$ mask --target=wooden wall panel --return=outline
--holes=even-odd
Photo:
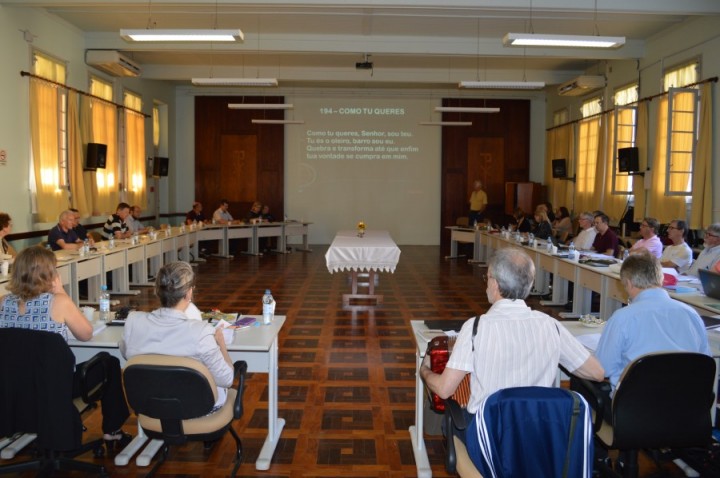
[[[505,181],[524,182],[529,180],[530,100],[476,99],[445,98],[442,102],[443,106],[500,107],[500,113],[475,114],[461,113],[443,113],[443,121],[472,121],[473,125],[469,127],[443,127],[442,135],[441,246],[443,251],[449,249],[449,233],[444,227],[455,224],[457,217],[468,215],[467,200],[472,189],[473,175],[480,174],[479,178],[487,183],[488,202],[487,215],[496,221],[504,218]],[[465,188],[458,193],[457,187]],[[481,175],[487,174],[487,180]],[[458,175],[463,178],[458,182]],[[484,162],[490,163],[481,167]]]
[[[199,96],[195,98],[195,199],[203,202],[207,217],[217,208],[220,200],[224,198],[230,202],[230,212],[236,218],[244,217],[253,201],[257,200],[269,205],[276,218],[283,218],[284,192],[284,125],[256,125],[251,123],[252,118],[280,119],[284,117],[283,110],[232,110],[228,108],[228,103],[284,103],[284,97]]]

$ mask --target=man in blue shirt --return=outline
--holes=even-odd
[[[64,249],[69,250],[77,250],[83,246],[83,242],[77,235],[73,228],[74,224],[74,212],[67,210],[60,214],[58,224],[49,231],[48,236],[48,243],[53,251]]]

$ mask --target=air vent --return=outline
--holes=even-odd
[[[141,70],[140,65],[117,51],[113,50],[86,50],[85,59],[86,64],[114,76],[136,77],[141,74]]]
[[[563,96],[578,96],[583,95],[597,89],[605,86],[606,82],[605,77],[601,76],[581,76],[562,84],[558,88],[558,95]]]

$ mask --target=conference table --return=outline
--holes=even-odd
[[[484,262],[485,258],[480,256],[482,248],[479,243],[480,237],[477,230],[471,227],[451,226],[447,226],[446,229],[450,230],[451,234],[450,249],[450,254],[444,257],[447,259],[454,259],[464,257],[464,255],[458,255],[458,243],[468,243],[473,244],[473,257],[467,261],[473,263],[480,263]]]
[[[288,245],[287,237],[302,236],[302,247],[297,249],[306,252],[311,252],[308,243],[309,226],[311,222],[289,220],[282,222],[264,222],[250,223],[234,222],[230,224],[208,224],[197,229],[197,241],[214,241],[218,243],[218,257],[229,258],[233,257],[230,253],[230,241],[234,239],[247,239],[247,250],[241,252],[248,255],[261,256],[263,255],[259,245],[260,238],[277,237],[278,239],[274,252],[286,254]]]
[[[378,272],[394,272],[399,260],[401,251],[393,240],[388,231],[378,230],[366,230],[362,236],[356,230],[344,230],[337,233],[326,254],[326,264],[330,273],[345,271],[350,271],[352,276],[351,294],[343,294],[343,307],[352,306],[351,301],[360,300],[374,301],[375,305],[382,305],[383,295],[375,294],[376,276]],[[366,272],[368,279],[367,284],[358,282],[358,276]],[[368,287],[368,294],[358,294],[358,285]]]
[[[286,320],[285,316],[276,315],[271,324],[255,326],[237,330],[234,334],[233,342],[226,346],[232,361],[245,360],[248,365],[248,372],[268,374],[268,433],[255,465],[257,470],[265,470],[269,469],[274,452],[285,424],[285,419],[278,417],[278,335]],[[119,343],[123,334],[123,327],[103,324],[96,321],[94,325],[95,333],[91,340],[84,342],[72,339],[68,342],[78,363],[89,359],[97,353],[105,351],[118,358],[124,367],[125,361],[119,350]],[[138,426],[138,434],[125,449],[114,458],[116,466],[126,466],[134,454],[147,444],[144,451],[137,456],[136,463],[140,466],[147,466],[164,442],[160,440],[152,440],[148,443],[148,438]],[[262,316],[251,316],[258,320],[258,324],[262,324]]]
[[[436,330],[429,330],[423,320],[411,320],[411,324],[413,335],[416,345],[416,360],[415,411],[415,424],[409,427],[409,431],[415,460],[418,478],[431,478],[432,474],[424,438],[424,400],[425,394],[424,385],[419,373],[419,369],[422,364],[429,341],[434,337],[443,334]],[[602,328],[590,328],[577,321],[563,321],[558,323],[565,327],[584,344],[593,343],[595,340],[583,340],[583,336],[596,336],[601,332]],[[713,329],[708,331],[708,337],[712,354],[716,359],[720,357],[720,331]],[[561,373],[559,368],[556,385],[559,386]],[[712,418],[713,424],[715,419],[715,406],[713,406]],[[591,346],[589,350],[595,350]],[[717,380],[714,385],[717,387]]]

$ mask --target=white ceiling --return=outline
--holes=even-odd
[[[543,81],[553,85],[568,80],[590,68],[602,73],[601,60],[634,60],[643,56],[647,40],[660,32],[698,15],[720,15],[720,0],[422,0],[311,1],[153,0],[0,0],[0,6],[20,8],[41,7],[85,32],[87,48],[119,50],[143,66],[143,78],[172,80],[187,83],[192,76],[225,76],[277,77],[282,87],[308,86],[331,87],[395,86],[426,88],[450,88],[461,79]],[[233,44],[192,44],[172,45],[127,43],[117,35],[121,28],[148,28],[241,28],[245,35],[245,42]],[[528,32],[543,33],[626,36],[627,44],[618,50],[507,48],[500,41],[507,32]],[[374,64],[374,71],[355,70],[355,63],[362,61],[366,52]]]

